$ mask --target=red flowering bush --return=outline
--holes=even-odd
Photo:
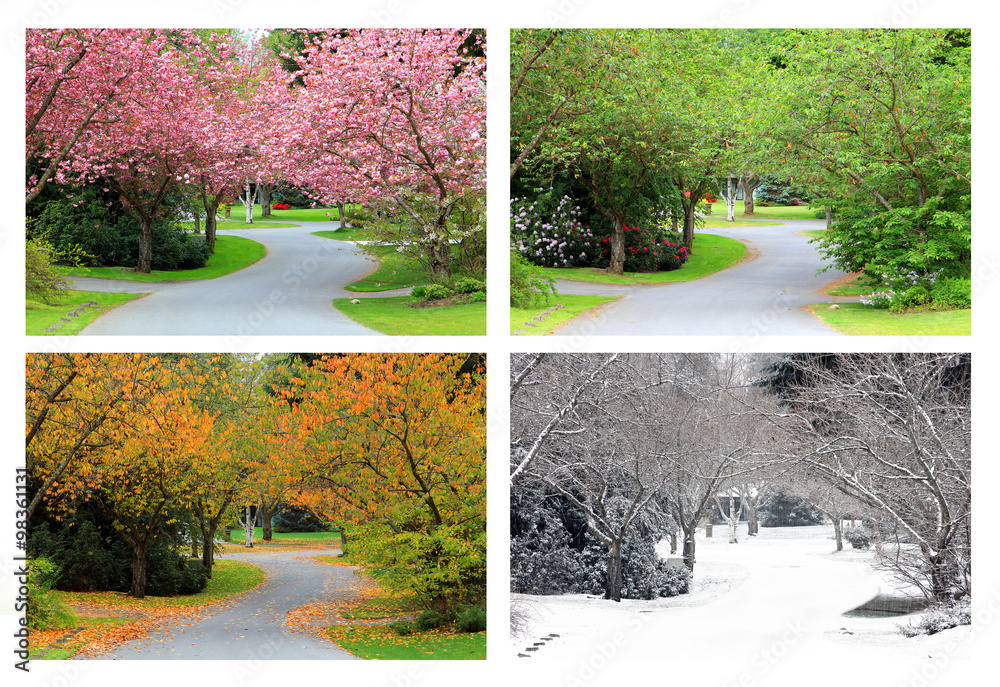
[[[286,203],[275,203],[270,207],[274,210],[286,210],[290,209],[290,205]]]
[[[658,271],[669,271],[681,268],[686,263],[689,258],[688,249],[676,242],[663,238],[656,248],[657,261],[657,267]]]

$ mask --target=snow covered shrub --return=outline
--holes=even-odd
[[[573,591],[580,564],[579,552],[570,547],[569,535],[562,527],[560,522],[547,511],[541,511],[542,520],[520,535],[510,537],[510,568],[511,590],[520,593],[547,595]]]
[[[859,526],[855,527],[847,527],[843,529],[843,537],[848,540],[854,549],[867,549],[871,547],[874,539],[874,532],[870,527],[864,526]]]
[[[960,601],[933,607],[930,611],[922,615],[915,625],[911,623],[899,626],[899,630],[905,637],[912,637],[920,635],[932,635],[958,626],[971,624],[971,599],[967,597]]]
[[[546,213],[540,200],[527,204],[527,199],[511,199],[511,234],[514,247],[533,264],[549,267],[568,267],[591,264],[598,251],[598,241],[582,222],[583,213],[569,196],[563,196],[552,213]]]
[[[691,576],[686,567],[671,567],[656,553],[654,543],[630,535],[622,548],[622,598],[651,600],[660,597],[669,597],[689,592]],[[604,595],[607,581],[607,549],[603,544],[588,536],[586,546],[580,557],[581,568],[576,580],[577,592]]]

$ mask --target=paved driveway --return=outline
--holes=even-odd
[[[354,322],[332,307],[331,299],[343,297],[378,297],[407,294],[409,290],[362,294],[346,291],[343,287],[373,270],[377,265],[352,243],[311,236],[312,232],[337,226],[329,222],[301,222],[299,227],[278,229],[264,228],[219,231],[220,235],[242,236],[263,244],[267,250],[265,258],[245,269],[212,280],[150,283],[84,278],[75,279],[75,288],[92,291],[140,293],[151,294],[110,311],[85,328],[80,335],[213,335],[237,337],[261,335],[381,335],[375,331]]]
[[[832,270],[817,276],[824,263],[814,244],[796,232],[826,227],[823,220],[787,220],[780,226],[749,226],[705,231],[741,240],[748,246],[748,258],[737,265],[708,277],[690,282],[650,286],[621,286],[561,280],[557,284],[561,294],[624,295],[621,299],[583,315],[556,331],[556,335],[689,335],[746,336],[793,335],[839,335],[803,308],[809,304],[836,300],[821,293],[820,289],[846,273]]]

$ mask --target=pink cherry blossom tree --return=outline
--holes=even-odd
[[[418,250],[434,280],[450,277],[450,245],[483,228],[481,222],[471,222],[460,228],[455,216],[481,201],[485,193],[485,57],[475,56],[463,45],[471,31],[435,29],[364,29],[338,33],[324,32],[309,42],[303,54],[296,56],[300,69],[296,75],[304,86],[293,89],[295,98],[283,118],[286,153],[286,177],[315,192],[318,199],[331,205],[353,199],[392,213],[392,221],[410,227],[402,243]]]

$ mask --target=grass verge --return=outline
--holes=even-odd
[[[765,207],[756,202],[753,215],[746,215],[744,201],[736,201],[735,216],[736,220],[745,219],[816,219],[816,213],[820,208],[812,208],[807,205],[789,206],[775,206]],[[721,202],[721,214],[725,215],[725,203]],[[713,209],[717,206],[713,205]]]
[[[419,632],[409,635],[401,636],[390,628],[382,626],[337,626],[326,628],[329,638],[346,650],[363,659],[386,660],[486,660],[486,632],[463,634],[451,634],[437,631]]]
[[[640,284],[655,284],[683,282],[696,280],[728,268],[744,259],[747,251],[744,244],[736,240],[712,234],[701,234],[695,235],[693,252],[688,262],[681,269],[665,272],[635,273],[626,273],[620,276],[609,274],[603,270],[588,267],[580,268],[537,268],[543,275],[558,279],[627,285]]]
[[[912,312],[899,314],[863,305],[859,303],[841,303],[838,310],[829,310],[829,304],[821,303],[809,306],[811,311],[822,321],[842,334],[853,335],[886,336],[971,336],[971,309],[957,310]]]
[[[723,218],[725,214],[723,210],[722,216],[718,215],[707,216],[703,218],[703,228],[721,228],[734,227],[757,226],[777,226],[782,222],[762,220],[757,220],[751,219],[757,215],[751,216],[746,216],[742,218],[737,217],[732,223]]]
[[[354,321],[387,335],[486,335],[486,302],[433,307],[412,308],[413,299],[407,296],[382,298],[368,298],[361,300],[360,304],[352,304],[350,299],[333,299],[333,306]]]
[[[68,290],[60,293],[56,303],[48,304],[30,300],[26,302],[25,316],[26,336],[60,336],[75,335],[101,315],[122,304],[144,296],[142,294],[108,293]],[[59,323],[60,319],[76,308],[90,301],[96,301],[97,305],[89,307],[69,322]],[[55,324],[62,324],[57,330],[48,332],[44,329]]]
[[[289,546],[315,547],[319,546],[340,547],[340,535],[339,531],[309,532],[300,532],[284,533],[272,532],[272,541],[268,542],[263,542],[263,531],[261,527],[255,527],[252,543],[266,546],[270,544]],[[245,531],[241,528],[232,528],[231,533],[231,542],[235,544],[245,544]]]
[[[271,215],[266,218],[261,218],[261,208],[260,204],[255,204],[253,210],[253,221],[262,220],[269,222],[279,222],[283,221],[296,222],[313,222],[330,221],[332,216],[333,221],[337,221],[338,211],[336,207],[328,208],[324,207],[310,208],[291,208],[287,210],[271,210]],[[241,205],[233,205],[230,218],[245,218],[245,208]],[[345,211],[350,212],[356,209],[363,209],[360,205],[345,204]]]
[[[299,225],[289,223],[265,221],[256,221],[252,224],[248,225],[242,220],[228,220],[220,218],[216,220],[216,230],[235,230],[261,228],[287,228],[296,227]],[[195,226],[193,221],[184,221],[176,223],[179,226],[193,233]],[[205,229],[204,218],[201,224],[201,232],[203,233]]]
[[[563,304],[564,308],[552,312],[541,322],[537,322],[535,327],[526,328],[526,333],[521,336],[539,336],[551,334],[561,326],[584,312],[610,301],[617,300],[618,297],[593,296],[558,294],[552,300],[552,304],[535,308],[526,309],[510,307],[510,331],[520,328],[533,317],[539,315],[549,307],[556,304]]]
[[[347,241],[370,240],[374,239],[374,236],[369,228],[361,227],[350,227],[331,230],[324,230],[313,232],[313,235],[319,236],[330,239]]]
[[[60,274],[76,277],[88,277],[146,282],[161,282],[211,279],[237,271],[251,265],[264,257],[266,253],[264,246],[250,239],[232,236],[217,236],[216,251],[209,259],[205,267],[187,270],[154,270],[149,274],[137,273],[128,268],[118,267],[59,267]]]
[[[370,253],[378,262],[378,267],[369,274],[344,287],[347,291],[364,292],[378,292],[401,288],[411,288],[418,285],[427,284],[429,280],[425,271],[415,260],[402,256],[393,246],[373,246]]]

